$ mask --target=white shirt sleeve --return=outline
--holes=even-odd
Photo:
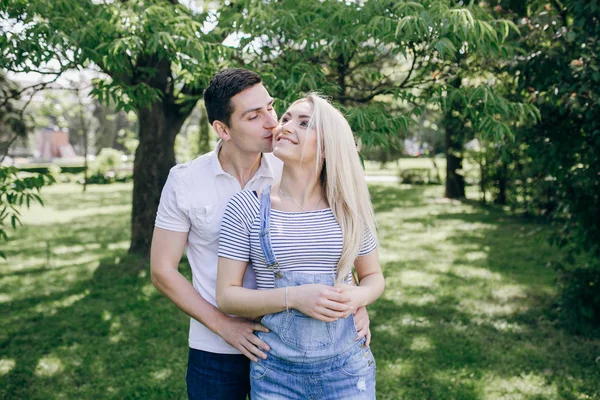
[[[168,178],[163,188],[157,214],[155,221],[155,227],[176,232],[189,232],[191,226],[191,222],[187,214],[182,210],[177,191],[178,184],[176,176],[172,168],[169,174]]]

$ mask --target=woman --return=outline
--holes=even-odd
[[[221,229],[217,290],[217,304],[223,312],[245,317],[265,316],[261,321],[270,331],[256,334],[270,346],[268,357],[251,363],[251,399],[341,399],[375,399],[375,364],[371,353],[364,340],[357,341],[353,315],[357,308],[372,303],[383,293],[384,281],[376,249],[377,243],[373,210],[351,129],[344,116],[326,100],[315,94],[310,94],[291,105],[273,132],[274,154],[285,163],[280,184],[266,189],[262,193],[240,192],[232,198],[226,210]],[[255,272],[258,290],[242,288],[243,275],[250,261]],[[348,285],[353,264],[361,286]]]

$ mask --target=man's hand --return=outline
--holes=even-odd
[[[358,333],[356,340],[358,341],[364,337],[366,338],[365,345],[368,346],[370,345],[371,336],[370,325],[370,321],[368,313],[365,307],[359,307],[354,315],[354,320],[356,329]]]
[[[261,350],[269,351],[270,347],[255,335],[254,331],[268,332],[269,330],[259,323],[242,318],[238,318],[226,316],[220,323],[216,333],[224,339],[229,344],[237,349],[252,361],[257,362],[258,360],[257,356],[266,359],[267,355]]]

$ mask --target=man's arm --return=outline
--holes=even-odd
[[[229,317],[207,301],[197,292],[189,281],[177,270],[187,239],[188,233],[171,231],[155,227],[151,248],[151,273],[152,281],[156,288],[172,301],[175,305],[191,317],[200,322],[250,359],[254,361],[258,360],[256,356],[266,359],[266,354],[259,349],[269,350],[269,346],[258,338],[252,331],[268,331],[265,327],[258,323],[239,318]]]

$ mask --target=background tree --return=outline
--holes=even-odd
[[[525,51],[511,66],[512,99],[531,103],[537,106],[544,117],[537,126],[524,126],[518,130],[515,143],[505,143],[507,198],[514,208],[525,209],[528,213],[550,218],[556,228],[555,240],[563,249],[564,259],[556,264],[561,299],[560,306],[566,316],[600,323],[600,121],[600,64],[600,3],[596,1],[567,0],[563,1],[501,1],[495,11],[517,22],[522,33],[518,45]]]
[[[406,132],[408,125],[418,120],[425,107],[437,104],[444,112],[457,111],[481,134],[494,137],[512,134],[508,121],[539,118],[535,108],[525,104],[513,103],[499,96],[487,81],[474,79],[473,67],[485,57],[508,57],[512,52],[505,42],[511,31],[519,32],[512,21],[492,18],[490,7],[472,3],[463,7],[449,1],[434,0],[419,2],[321,2],[317,0],[279,0],[276,12],[269,3],[248,1],[234,31],[242,37],[237,62],[251,64],[264,74],[270,90],[283,101],[282,108],[302,93],[311,90],[322,91],[344,107],[354,131],[364,145],[390,147],[390,138]],[[447,190],[448,197],[464,198],[464,184],[454,184],[460,177],[460,161],[448,163],[449,187],[456,190]],[[461,77],[471,78],[470,85],[460,85]],[[446,149],[451,158],[458,151],[453,147]],[[446,130],[450,135],[461,135],[460,130]],[[455,142],[462,143],[457,136]]]
[[[508,102],[484,84],[453,90],[446,82],[455,76],[455,55],[466,52],[473,57],[493,56],[507,52],[504,42],[514,25],[510,21],[492,19],[488,9],[474,4],[459,7],[452,1],[434,0],[420,2],[323,2],[316,0],[287,0],[272,2],[249,0],[236,2],[209,12],[166,0],[125,1],[106,4],[89,1],[61,0],[53,2],[19,0],[2,3],[3,16],[14,25],[0,41],[2,52],[0,66],[13,71],[28,72],[34,66],[43,73],[56,74],[70,67],[90,66],[104,72],[108,78],[96,80],[93,93],[100,101],[111,100],[123,109],[136,111],[139,121],[139,144],[135,156],[131,252],[147,253],[153,223],[162,186],[175,159],[174,138],[197,102],[210,76],[221,66],[220,62],[231,58],[260,72],[272,93],[282,100],[281,108],[304,91],[319,89],[344,106],[350,123],[364,145],[389,145],[389,138],[405,131],[410,123],[419,116],[426,104],[437,104],[443,109],[460,105],[460,110],[485,134],[506,134],[511,131],[505,120],[518,120],[535,111],[526,105]],[[234,36],[242,39],[236,49],[221,46],[222,40]],[[44,70],[50,60],[56,60],[57,68]],[[207,34],[203,29],[204,22],[216,26]]]
[[[214,142],[218,139],[215,134],[212,134],[212,127],[208,122],[208,118],[204,107],[204,103],[201,101],[184,124],[176,140],[175,149],[178,162],[186,162],[194,159],[200,155],[204,154],[212,150],[214,146]]]
[[[103,148],[113,148],[124,152],[128,154],[133,154],[137,145],[137,131],[139,130],[137,119],[134,114],[125,112],[124,110],[116,110],[114,106],[108,105],[95,100],[93,104],[93,115],[97,122],[97,127],[94,137],[94,147],[98,152]],[[133,146],[130,142],[133,141]]]
[[[7,27],[0,40],[1,57],[0,66],[14,72],[39,72],[53,77],[69,68],[92,67],[104,73],[106,78],[95,79],[93,94],[100,101],[112,101],[121,109],[135,111],[139,121],[139,145],[135,152],[131,251],[146,255],[149,248],[154,220],[162,187],[175,160],[174,145],[175,137],[198,101],[208,80],[217,69],[224,53],[218,27],[206,34],[202,25],[214,20],[215,14],[196,8],[193,2],[190,9],[173,0],[124,1],[107,3],[93,1],[61,0],[51,2],[18,0],[2,3],[0,11]]]
[[[0,163],[8,153],[8,149],[13,143],[19,139],[25,140],[27,132],[27,125],[24,114],[18,104],[21,91],[17,84],[8,79],[0,69]]]
[[[31,202],[43,203],[39,193],[42,187],[53,182],[51,177],[40,174],[21,174],[16,167],[0,165],[0,242],[8,240],[7,230],[9,225],[15,230],[19,223],[20,209],[30,206]],[[23,90],[0,73],[0,163],[5,159],[10,146],[18,139],[26,139],[30,125],[25,121],[23,106],[19,104]],[[0,257],[5,258],[4,252],[0,250]]]

